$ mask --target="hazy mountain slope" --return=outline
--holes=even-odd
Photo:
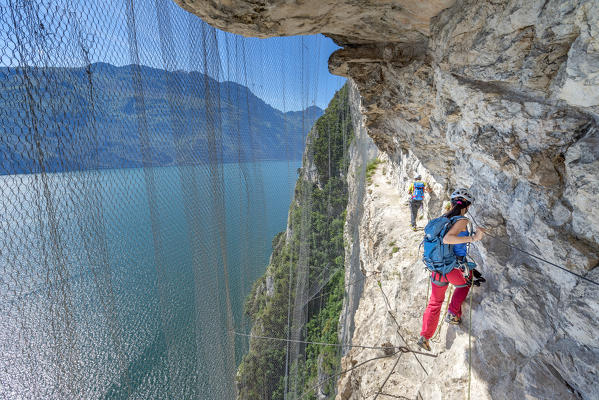
[[[40,156],[36,148],[28,148],[16,138],[38,134],[42,144],[45,168],[50,171],[140,166],[142,162],[140,151],[138,124],[145,122],[150,143],[151,160],[146,160],[147,165],[172,165],[177,158],[183,164],[203,162],[207,160],[207,142],[210,137],[222,135],[222,157],[225,162],[272,159],[301,159],[305,134],[323,111],[314,105],[302,111],[284,113],[272,107],[256,96],[247,87],[231,82],[218,82],[199,72],[167,71],[141,66],[141,90],[135,88],[132,66],[118,67],[102,63],[92,64],[89,71],[82,68],[35,68],[28,69],[0,68],[0,151],[5,155],[0,164],[0,175],[40,169],[36,159]],[[183,136],[181,151],[177,157],[172,140],[175,135]],[[143,99],[143,108],[135,99]]]

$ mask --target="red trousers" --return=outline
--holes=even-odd
[[[461,317],[461,306],[468,294],[470,287],[468,286],[461,270],[454,269],[443,277],[436,273],[433,273],[431,279],[432,292],[426,309],[424,313],[422,330],[420,335],[428,339],[432,337],[437,327],[440,314],[446,291],[449,283],[456,286],[448,308],[452,314]]]

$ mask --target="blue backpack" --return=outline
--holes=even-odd
[[[425,236],[422,244],[424,249],[423,258],[423,262],[430,271],[440,273],[444,276],[457,266],[457,259],[453,250],[453,245],[443,244],[443,237],[458,220],[466,218],[461,216],[455,216],[451,218],[441,217],[429,221],[424,230]]]
[[[419,201],[423,200],[424,194],[424,188],[425,184],[423,182],[417,181],[413,184],[414,189],[412,197],[413,200],[417,200]]]

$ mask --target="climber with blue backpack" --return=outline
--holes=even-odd
[[[417,231],[416,222],[416,218],[419,210],[422,206],[424,198],[424,190],[430,191],[425,182],[420,179],[422,179],[421,175],[417,175],[414,182],[410,186],[408,190],[410,197],[411,223],[412,230]]]
[[[446,320],[449,324],[459,324],[461,320],[461,306],[468,294],[471,285],[478,285],[485,280],[475,268],[476,264],[467,260],[468,244],[482,239],[486,230],[479,228],[472,236],[468,230],[468,219],[464,216],[475,199],[467,189],[459,188],[451,194],[451,209],[441,217],[431,220],[425,228],[425,236],[422,244],[424,249],[423,262],[431,273],[431,295],[423,317],[423,323],[418,345],[428,351],[432,350],[428,341],[435,333],[446,291],[450,282],[455,288],[448,309]]]

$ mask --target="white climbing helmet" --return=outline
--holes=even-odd
[[[473,203],[475,199],[466,188],[458,188],[450,196],[451,200],[458,198],[462,198],[466,200],[471,203]]]

